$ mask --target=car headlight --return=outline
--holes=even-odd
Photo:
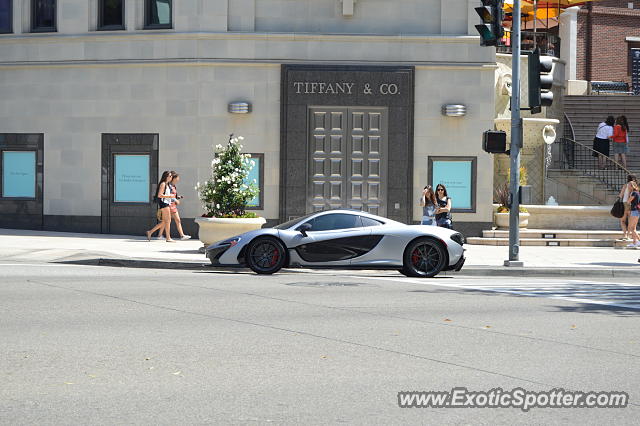
[[[242,239],[239,237],[234,237],[220,243],[220,245],[228,245],[231,247],[232,247],[238,244],[238,242]]]
[[[458,244],[462,246],[464,243],[464,237],[462,234],[458,233],[455,233],[451,235],[450,238],[452,240]]]

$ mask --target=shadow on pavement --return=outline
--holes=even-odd
[[[570,313],[581,313],[604,314],[614,314],[623,317],[636,316],[640,315],[640,308],[630,308],[595,304],[584,303],[573,306],[554,306],[556,311]]]
[[[639,263],[632,263],[612,262],[584,262],[580,263],[576,263],[577,265],[592,266],[596,266],[617,267],[637,267]]]

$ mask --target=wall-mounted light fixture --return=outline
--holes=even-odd
[[[236,114],[247,114],[251,112],[252,107],[250,103],[246,102],[231,102],[228,106],[228,112]]]
[[[466,107],[465,105],[457,104],[453,104],[449,105],[443,105],[442,108],[442,114],[446,116],[452,117],[456,117],[465,116],[466,114]]]
[[[342,15],[346,17],[352,17],[354,13],[354,4],[358,0],[339,0],[342,4]]]

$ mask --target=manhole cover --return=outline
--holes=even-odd
[[[348,282],[295,282],[293,283],[287,283],[286,285],[292,286],[315,287],[351,287],[360,286],[360,283]]]

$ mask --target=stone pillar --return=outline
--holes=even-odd
[[[577,19],[580,8],[576,6],[565,9],[559,17],[560,22],[559,33],[561,41],[560,59],[564,61],[566,65],[565,76],[566,80],[576,80],[577,44]]]
[[[545,198],[544,182],[546,173],[545,162],[547,151],[547,146],[543,138],[543,130],[545,126],[550,125],[556,129],[560,121],[556,119],[540,118],[524,118],[523,119],[523,146],[521,149],[521,166],[525,166],[527,177],[527,185],[532,186],[532,204],[544,204]],[[508,155],[494,154],[494,187],[506,182],[509,177],[509,170],[510,164]],[[507,134],[507,140],[510,141],[511,122],[510,118],[498,118],[494,120],[497,130],[504,130]]]

